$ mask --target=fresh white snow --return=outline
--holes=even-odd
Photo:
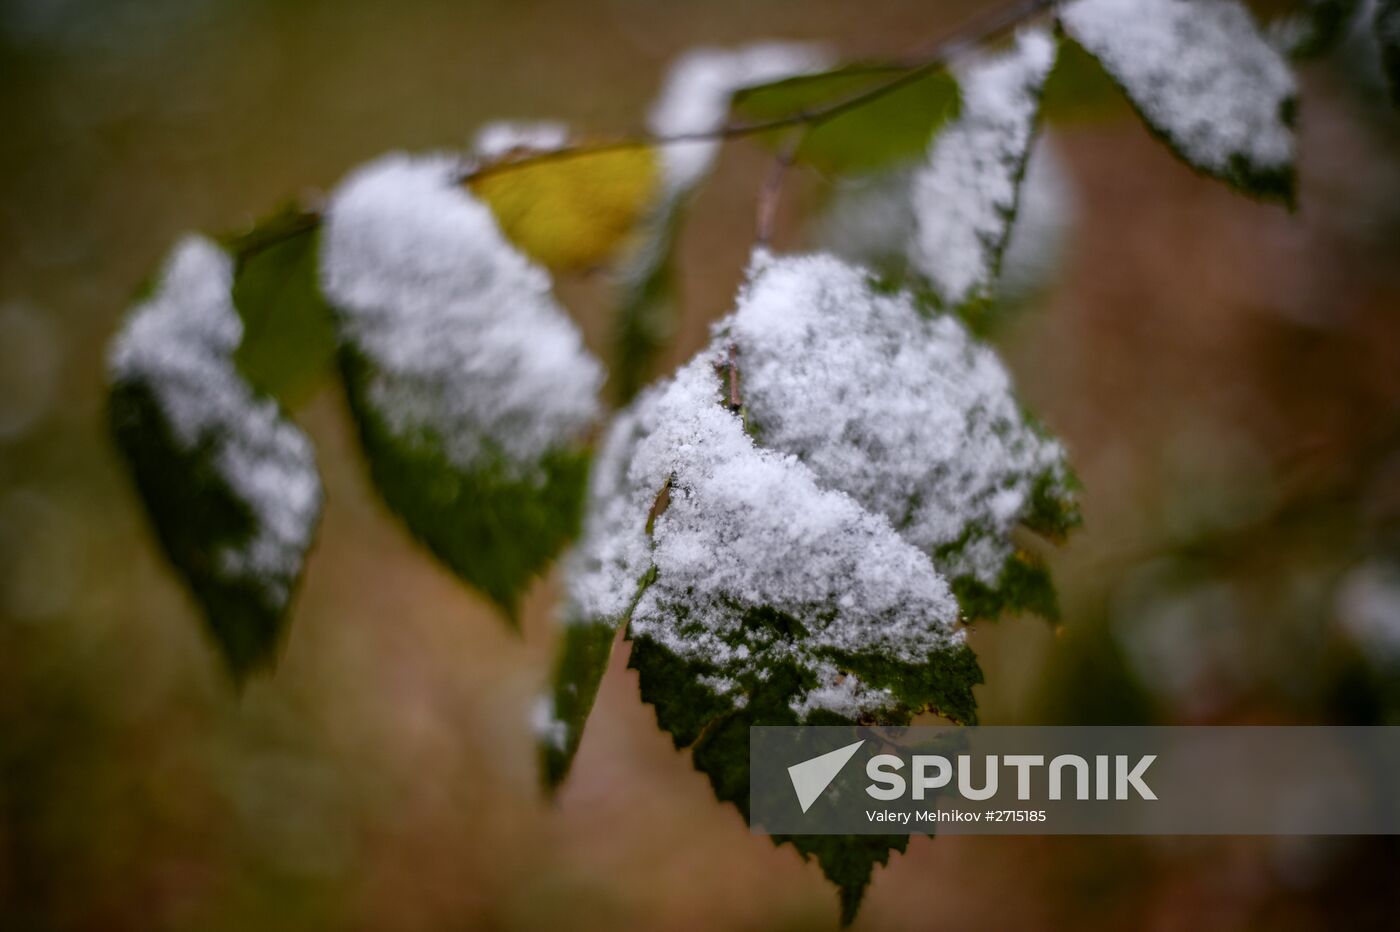
[[[406,443],[434,435],[454,464],[467,469],[498,450],[525,474],[548,449],[577,440],[596,419],[603,369],[584,347],[578,330],[552,296],[550,277],[512,246],[501,233],[489,208],[460,185],[461,163],[449,157],[412,157],[393,153],[354,172],[333,195],[326,216],[321,253],[321,281],[324,293],[339,312],[342,339],[369,360],[373,368],[367,396],[376,410]]]
[[[1158,129],[1189,162],[1212,174],[1230,176],[1241,164],[1253,172],[1284,171],[1294,160],[1294,138],[1282,115],[1296,96],[1296,82],[1282,54],[1261,34],[1248,10],[1237,0],[1075,0],[1061,8],[1060,20],[1066,32],[1099,60],[1154,128]]]
[[[136,307],[112,345],[108,367],[113,384],[134,383],[149,386],[177,444],[189,453],[206,444],[212,450],[218,475],[251,513],[254,529],[248,540],[226,546],[216,557],[220,574],[254,583],[271,609],[284,606],[300,570],[319,515],[322,495],[311,443],[302,431],[281,414],[274,400],[257,397],[236,370],[232,357],[242,338],[242,323],[231,300],[232,261],[213,241],[189,235],[173,249],[153,295]]]
[[[627,408],[617,413],[595,454],[583,529],[580,539],[565,557],[565,602],[561,617],[568,624],[608,623],[616,628],[632,601],[640,578],[650,565],[651,540],[646,532],[647,517],[661,486],[649,489],[629,481],[629,470],[639,442],[656,426],[655,409],[657,387],[643,392]]]
[[[956,316],[924,316],[906,292],[885,293],[871,287],[867,271],[827,255],[758,259],[733,315],[717,325],[717,339],[736,344],[744,401],[765,447],[798,456],[825,487],[845,491],[868,509],[886,517],[912,545],[927,553],[970,536],[967,546],[940,566],[949,576],[971,575],[992,584],[1010,552],[1009,534],[1028,509],[1032,487],[1040,474],[1064,477],[1064,450],[1025,423],[1009,377],[994,350],[974,340]]]
[[[956,121],[934,136],[926,164],[914,176],[912,197],[915,228],[909,247],[909,259],[949,307],[989,297],[1017,207],[1019,190],[1035,129],[1041,89],[1057,57],[1055,41],[1044,28],[1020,32],[1013,51],[995,57],[965,62],[956,70],[962,92],[962,109]]]
[[[899,537],[884,517],[867,511],[845,493],[822,488],[813,472],[794,457],[756,446],[740,419],[723,404],[716,365],[726,354],[709,350],[682,368],[654,399],[655,429],[639,443],[627,477],[631,488],[658,490],[670,480],[669,504],[654,521],[651,558],[658,573],[631,615],[632,636],[651,639],[680,658],[699,660],[717,671],[709,685],[720,695],[732,690],[739,676],[759,676],[776,661],[788,660],[817,673],[820,686],[793,701],[801,715],[819,706],[850,716],[892,705],[892,696],[843,674],[826,658],[832,650],[914,663],[963,643],[955,601],[927,556]],[[746,609],[770,608],[794,617],[807,631],[803,637],[744,623]]]
[[[958,610],[945,579],[968,574],[993,584],[1010,552],[1009,534],[1028,509],[1032,487],[1041,475],[1064,480],[1064,450],[1038,434],[1021,415],[1007,374],[992,350],[975,342],[955,316],[925,316],[907,293],[888,293],[872,287],[868,272],[828,255],[779,257],[757,252],[733,314],[716,324],[712,344],[670,379],[644,393],[614,421],[596,461],[584,538],[566,562],[567,621],[620,624],[648,567],[656,573],[630,615],[631,633],[714,670],[705,683],[717,694],[743,701],[738,682],[754,679],[782,659],[817,673],[818,685],[793,701],[803,717],[820,708],[851,716],[891,707],[893,697],[839,670],[830,658],[835,651],[913,664],[962,643]],[[745,624],[746,611],[773,608],[799,621],[805,634]],[[738,369],[743,415],[729,409],[727,390],[730,359]],[[944,544],[961,544],[937,566],[931,554]],[[669,490],[648,534],[647,523],[663,487]]]

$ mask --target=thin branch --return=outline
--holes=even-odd
[[[724,404],[731,412],[738,413],[744,408],[740,390],[739,377],[737,361],[737,346],[731,343],[728,347],[725,359],[717,363],[715,367],[722,380],[722,388],[725,396]]]
[[[632,138],[567,145],[477,167],[463,176],[464,181],[538,164],[611,151],[657,147],[690,142],[728,140],[800,126],[814,127],[912,84],[945,65],[949,60],[1053,7],[1058,0],[1021,0],[971,20],[925,49],[915,62],[873,66],[898,71],[897,76],[848,98],[811,110],[800,111],[770,120],[727,123],[710,130],[669,135],[646,134]]]
[[[952,59],[987,40],[1011,30],[1026,21],[1052,8],[1060,0],[1023,0],[992,10],[972,18],[955,30],[914,55],[916,61],[940,56],[944,60]]]
[[[246,262],[257,255],[294,237],[316,229],[321,221],[320,212],[304,207],[295,207],[280,212],[271,220],[260,221],[249,228],[220,238],[239,263]]]
[[[759,191],[757,202],[756,241],[758,246],[766,246],[771,242],[777,209],[787,171],[794,161],[799,147],[805,134],[795,132],[776,156],[772,166]]]
[[[972,19],[935,42],[910,61],[867,65],[872,72],[887,70],[897,74],[893,78],[850,97],[822,107],[761,121],[727,123],[711,130],[669,135],[646,134],[630,138],[572,144],[479,166],[463,174],[459,180],[464,183],[485,176],[545,163],[602,153],[703,141],[722,141],[802,126],[812,128],[903,88],[942,67],[952,58],[1015,27],[1054,6],[1058,0],[1021,0]],[[319,220],[319,213],[309,212],[308,221],[313,227]],[[259,243],[258,248],[264,248],[272,243]]]

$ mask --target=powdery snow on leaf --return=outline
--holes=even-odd
[[[910,264],[927,279],[947,307],[989,298],[1016,211],[1020,186],[1034,133],[1041,89],[1057,55],[1054,40],[1046,30],[1038,29],[1020,33],[1013,52],[966,65],[959,73],[963,94],[961,117],[933,138],[927,164],[916,173],[913,185],[915,229],[910,246]]]
[[[1053,533],[1066,531],[1075,518],[1062,451],[1025,420],[1010,393],[1009,379],[991,350],[976,343],[953,316],[925,317],[910,295],[876,289],[865,272],[829,256],[776,258],[758,253],[734,314],[717,324],[712,344],[670,379],[645,392],[617,418],[600,454],[583,538],[566,563],[567,628],[553,691],[536,711],[547,780],[554,785],[566,771],[607,657],[609,632],[625,622],[644,700],[655,707],[660,725],[709,777],[717,796],[747,812],[747,729],[753,725],[907,722],[915,712],[932,707],[960,722],[975,720],[972,688],[982,677],[964,636],[958,600],[968,598],[979,616],[1009,600],[1005,568],[1020,565],[1008,538],[1017,523]],[[907,836],[876,838],[776,838],[815,858],[841,890],[843,918],[852,917],[874,866],[907,843]],[[940,565],[986,590],[951,589]]]
[[[1013,546],[1011,533],[1022,523],[1055,538],[1077,523],[1071,478],[1063,448],[1028,421],[1013,393],[1010,378],[993,349],[975,340],[954,315],[924,315],[907,293],[874,289],[865,270],[825,255],[772,259],[759,255],[734,315],[717,326],[719,338],[736,346],[743,398],[752,429],[764,447],[794,455],[813,471],[822,487],[844,491],[867,509],[885,517],[911,545],[933,556],[937,568],[952,581],[968,618],[989,617],[1008,606],[1054,613],[1047,582],[1037,565]]]
[[[990,305],[976,302],[955,308],[978,334],[985,334],[1006,319],[1007,312],[1032,299],[1055,280],[1075,225],[1076,205],[1073,183],[1049,134],[1037,133],[1021,180],[1014,219],[1007,235]],[[873,268],[885,281],[903,282],[911,269],[908,257],[915,227],[913,188],[920,171],[905,168],[869,176],[839,181],[812,232],[817,246],[845,259]]]
[[[966,651],[953,598],[926,556],[900,538],[881,515],[870,514],[848,495],[820,488],[817,478],[795,458],[755,446],[737,415],[722,404],[716,354],[704,354],[683,368],[656,401],[656,429],[639,443],[628,477],[637,488],[668,488],[667,503],[653,521],[651,560],[656,574],[630,615],[631,638],[650,641],[681,662],[705,667],[705,687],[739,707],[775,666],[791,663],[803,677],[788,701],[800,720],[818,709],[854,720],[918,700],[890,677],[852,675],[866,660],[893,668],[917,668],[937,653]],[[970,714],[971,696],[949,683],[949,713]]]
[[[748,818],[748,728],[753,725],[832,724],[866,721],[903,723],[917,710],[932,706],[961,721],[974,720],[972,688],[982,676],[958,626],[955,600],[927,557],[895,534],[885,517],[868,512],[846,494],[821,488],[812,472],[793,457],[757,447],[726,397],[725,351],[710,350],[683,368],[655,399],[656,429],[640,441],[627,478],[634,489],[664,488],[650,512],[653,572],[630,615],[631,666],[638,671],[641,693],[679,747],[691,747],[694,765],[708,776],[718,799],[733,803]],[[874,867],[908,842],[904,836],[776,838],[815,858],[840,891],[843,920],[852,919]]]
[[[279,643],[283,617],[298,579],[319,518],[322,492],[311,443],[301,430],[284,417],[274,400],[256,394],[236,371],[234,360],[244,329],[232,301],[232,260],[218,246],[203,237],[189,236],[174,249],[152,295],[137,306],[110,347],[109,371],[112,387],[110,411],[115,438],[130,463],[164,549],[203,606],[212,631],[237,678],[271,660]]]
[[[521,589],[576,531],[587,463],[581,443],[597,416],[602,369],[584,348],[578,331],[553,298],[548,275],[505,241],[489,209],[458,184],[460,165],[451,158],[390,155],[355,172],[336,192],[328,208],[321,257],[321,286],[337,310],[347,388],[377,485],[388,502],[441,560],[513,616]]]
[[[1296,82],[1283,56],[1261,34],[1247,9],[1237,0],[1076,0],[1060,9],[1060,20],[1066,32],[1099,60],[1150,125],[1192,166],[1254,195],[1292,202],[1294,187],[1294,138],[1291,130],[1296,104]]]

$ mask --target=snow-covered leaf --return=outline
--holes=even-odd
[[[474,171],[468,184],[473,194],[489,205],[505,235],[530,257],[554,269],[581,270],[602,265],[614,257],[637,230],[655,199],[660,178],[657,151],[644,145],[596,148],[539,160],[535,149],[513,149]],[[497,143],[487,139],[488,147]]]
[[[747,806],[747,728],[753,724],[900,723],[929,708],[960,722],[976,718],[971,689],[982,677],[962,631],[962,618],[991,616],[1006,607],[1053,611],[1047,577],[1038,562],[1010,542],[1017,525],[1059,537],[1078,521],[1063,452],[1022,415],[1000,362],[951,315],[927,317],[909,294],[875,288],[866,272],[825,255],[781,259],[758,253],[734,314],[717,324],[713,343],[669,380],[644,392],[616,419],[598,458],[583,537],[565,565],[570,626],[627,627],[644,700],[655,705],[659,722],[710,778],[720,799]],[[818,860],[842,890],[843,912],[851,916],[872,869],[905,841],[898,839],[787,839]],[[576,748],[587,702],[561,703],[594,689],[606,657],[601,629],[588,634],[589,677],[572,693],[556,691],[540,720],[553,782]]]
[[[331,312],[321,295],[316,276],[316,251],[319,217],[290,204],[227,243],[234,262],[232,298],[243,323],[243,338],[234,357],[239,369],[255,389],[271,395],[284,404],[294,405],[308,397],[334,365],[335,335]]]
[[[631,665],[639,674],[642,697],[656,708],[659,723],[681,747],[693,747],[693,762],[709,777],[718,797],[745,810],[748,781],[747,737],[749,725],[826,724],[861,721],[902,722],[919,709],[934,708],[959,721],[975,718],[972,688],[982,677],[959,625],[955,600],[927,557],[899,536],[884,517],[871,513],[843,492],[822,488],[815,473],[797,459],[756,445],[727,397],[724,350],[712,348],[682,369],[671,383],[647,401],[655,428],[639,442],[628,476],[634,517],[653,489],[667,489],[664,504],[651,510],[651,533],[628,526],[629,548],[649,545],[654,576],[630,612]],[[842,892],[843,913],[852,916],[874,863],[887,858],[888,848],[866,840],[829,839],[810,849]]]
[[[724,354],[713,349],[690,363],[651,402],[654,427],[638,444],[627,477],[634,518],[666,487],[666,503],[654,510],[650,532],[632,523],[627,532],[634,548],[641,532],[656,574],[630,613],[630,637],[656,645],[681,661],[710,671],[702,685],[721,703],[740,705],[776,664],[793,664],[799,685],[788,698],[792,714],[801,720],[818,709],[853,719],[894,708],[936,705],[959,719],[972,715],[971,693],[966,682],[924,683],[919,677],[933,657],[968,657],[952,596],[928,558],[850,496],[821,486],[818,475],[796,458],[757,445],[722,395]]]
[[[1040,93],[1056,57],[1055,41],[1047,31],[1039,29],[1019,34],[1013,52],[968,64],[958,73],[963,89],[963,110],[958,119],[934,138],[925,165],[914,174],[913,195],[915,230],[909,246],[911,267],[923,275],[946,308],[989,301],[1016,212],[1022,179],[1035,131]]]
[[[895,89],[825,119],[806,130],[795,154],[798,160],[830,173],[861,173],[874,171],[913,157],[927,147],[931,136],[957,115],[959,107],[958,84],[946,70],[934,68],[913,75]],[[840,105],[893,82],[904,80],[910,71],[886,66],[856,65],[820,74],[800,76],[741,90],[734,97],[734,111],[752,122],[780,120]],[[787,130],[778,130],[770,137],[778,144],[786,138]]]
[[[914,166],[838,181],[815,230],[818,243],[841,256],[870,266],[889,284],[910,284],[937,305],[957,312],[979,333],[988,332],[1006,311],[1029,297],[1052,278],[1070,222],[1069,183],[1054,154],[1045,144],[1034,145],[1038,96],[1056,55],[1054,39],[1044,30],[1033,30],[1020,35],[1013,50],[995,57],[963,59],[956,68],[965,99],[961,115],[934,138],[927,154]]]
[[[1054,283],[1074,232],[1076,211],[1074,184],[1052,139],[1038,132],[1019,185],[1015,215],[1008,232],[995,282],[984,286],[986,299],[952,307],[977,336],[989,335]],[[919,170],[908,168],[838,181],[831,189],[810,234],[815,246],[872,269],[888,286],[911,285],[919,289],[921,298],[931,298],[927,283],[908,260],[916,229],[914,187]]]
[[[386,501],[441,561],[514,617],[520,591],[576,531],[587,469],[586,436],[597,416],[602,370],[584,348],[578,331],[553,298],[549,277],[505,241],[489,209],[456,182],[462,167],[451,158],[390,155],[357,171],[338,188],[328,208],[321,259],[321,285],[337,312],[347,393],[376,484]]]
[[[286,611],[300,575],[320,514],[322,492],[309,439],[283,415],[275,401],[252,390],[233,363],[245,329],[232,302],[232,259],[210,240],[193,236],[182,240],[170,256],[152,293],[135,307],[111,346],[109,415],[115,439],[127,459],[163,549],[202,606],[211,631],[236,679],[273,660],[282,635]]]
[[[694,139],[665,145],[659,149],[663,182],[657,199],[620,267],[618,304],[614,326],[614,364],[609,387],[613,397],[623,404],[632,398],[650,376],[651,363],[673,334],[677,309],[674,263],[675,243],[683,221],[687,200],[709,171],[721,145],[717,139]],[[759,42],[732,49],[703,47],[687,51],[672,64],[649,115],[648,128],[658,138],[712,133],[723,125],[729,114],[732,95],[739,87],[819,70],[827,65],[830,56],[817,46],[797,43]]]
[[[992,348],[974,339],[954,315],[925,316],[906,292],[886,293],[872,287],[864,270],[819,254],[757,263],[734,315],[717,326],[719,335],[735,345],[750,428],[765,447],[798,457],[825,487],[844,491],[870,511],[884,516],[906,541],[928,554],[959,595],[976,593],[976,600],[961,599],[965,618],[992,618],[1004,608],[1052,612],[1035,561],[1012,544],[1012,532],[1020,525],[1058,540],[1078,522],[1073,483],[1062,448],[1027,418],[1012,391],[1010,378]]]
[[[1295,187],[1293,122],[1296,108],[1296,82],[1284,58],[1261,34],[1247,9],[1237,0],[1074,0],[1060,9],[1060,22],[1067,33],[1095,56],[1121,87],[1145,120],[1187,163],[1254,196],[1292,202]]]

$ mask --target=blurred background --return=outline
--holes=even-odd
[[[236,694],[177,580],[162,562],[102,423],[103,348],[135,289],[182,231],[236,229],[290,194],[328,189],[350,168],[389,149],[463,148],[487,119],[554,118],[601,132],[637,128],[670,58],[689,46],[783,37],[831,40],[846,57],[890,56],[924,44],[980,6],[971,2],[796,0],[521,2],[214,0],[0,0],[0,930],[826,929],[836,926],[836,898],[816,867],[750,833],[657,727],[618,646],[571,780],[553,806],[538,793],[528,709],[548,670],[557,581],[543,580],[528,597],[523,637],[422,554],[373,496],[336,389],[329,386],[298,414],[317,442],[329,503],[278,670]],[[1067,442],[1084,486],[1085,528],[1052,557],[1064,623],[1011,618],[973,633],[988,681],[978,692],[984,723],[1400,723],[1400,127],[1363,55],[1347,47],[1303,67],[1299,210],[1257,205],[1189,172],[1117,102],[1049,127],[1060,170],[1056,271],[994,329],[1028,404]],[[1400,926],[1400,848],[1395,839],[1001,838],[920,838],[875,877],[857,928],[1303,929]],[[758,148],[732,144],[696,202],[681,248],[685,317],[665,368],[691,355],[729,305],[752,237],[754,196],[770,161]],[[560,293],[600,353],[607,348],[608,280],[595,276],[560,282]],[[822,186],[799,176],[784,199],[778,246],[799,249]]]

